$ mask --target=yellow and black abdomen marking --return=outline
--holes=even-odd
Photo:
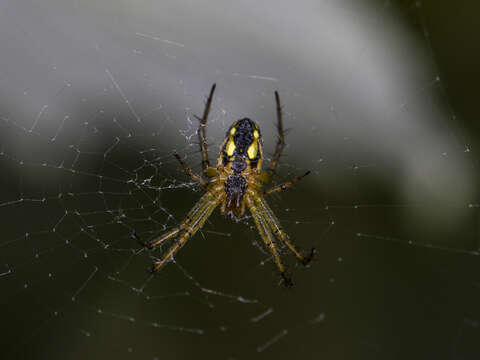
[[[234,123],[227,133],[222,146],[221,155],[221,164],[226,167],[230,167],[237,175],[243,172],[243,171],[260,167],[263,153],[261,147],[261,137],[258,125],[253,121],[247,118],[243,118]]]

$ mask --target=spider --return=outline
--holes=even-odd
[[[147,243],[140,242],[145,248],[152,249],[173,238],[174,242],[162,258],[154,263],[152,272],[158,272],[186,243],[201,228],[217,206],[221,205],[221,213],[237,219],[243,216],[247,207],[250,212],[260,236],[271,253],[285,285],[290,288],[293,284],[285,269],[280,257],[280,253],[274,240],[274,235],[290,250],[303,265],[308,265],[316,249],[312,248],[308,256],[303,255],[292,243],[280,225],[279,221],[264,198],[274,193],[284,191],[292,186],[310,173],[309,171],[287,182],[263,191],[263,185],[270,183],[277,167],[278,161],[285,144],[282,120],[282,112],[278,92],[275,91],[278,137],[274,154],[266,170],[262,170],[263,153],[261,132],[257,124],[248,118],[244,118],[237,121],[230,127],[221,145],[216,166],[210,166],[205,135],[206,125],[216,85],[212,85],[202,117],[196,117],[199,121],[198,133],[202,160],[203,173],[208,180],[194,173],[176,153],[174,155],[187,174],[204,188],[206,192],[177,227]]]

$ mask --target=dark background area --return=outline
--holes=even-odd
[[[473,40],[478,31],[480,25],[475,15],[479,8],[475,2],[469,1],[461,1],[454,3],[447,1],[421,1],[421,16],[407,16],[406,19],[408,23],[420,39],[427,38],[433,54],[432,60],[438,68],[442,81],[443,87],[448,95],[446,100],[450,103],[456,113],[459,126],[465,126],[463,133],[473,144],[478,141],[478,130],[475,119],[477,100],[475,93],[475,87],[479,79],[479,70],[477,66],[480,53],[480,45]],[[406,12],[411,7],[411,3],[406,1],[398,1],[397,4]]]
[[[376,112],[380,120],[394,112],[396,122],[428,122],[431,126],[403,134],[387,123],[385,133],[373,131],[383,123],[371,122],[361,100],[353,106],[347,96],[362,100],[362,89],[349,93],[361,68],[363,52],[345,69],[326,54],[322,70],[337,72],[341,91],[331,93],[315,85],[318,79],[271,44],[254,39],[232,44],[249,52],[245,59],[228,58],[228,34],[210,40],[211,31],[191,33],[187,25],[166,29],[165,39],[194,39],[221,50],[212,54],[186,45],[164,51],[148,44],[127,55],[116,47],[140,25],[136,7],[113,6],[107,2],[90,13],[77,3],[68,3],[65,19],[51,16],[49,6],[33,14],[40,18],[74,25],[78,16],[86,23],[78,38],[95,30],[99,51],[90,41],[76,53],[67,46],[56,48],[57,35],[40,39],[22,21],[29,2],[2,4],[11,22],[0,43],[6,54],[0,62],[0,109],[1,157],[0,216],[4,233],[0,245],[0,284],[3,314],[0,348],[1,358],[64,359],[96,358],[149,359],[209,358],[214,359],[273,358],[334,359],[478,359],[480,334],[480,298],[478,221],[477,92],[480,59],[478,5],[474,1],[446,2],[369,1],[344,3],[350,14],[368,13],[374,24],[399,23],[404,35],[424,54],[427,64],[410,73],[413,92],[405,95],[406,107],[387,105]],[[176,149],[197,172],[201,168],[193,123],[187,117],[200,112],[211,81],[219,82],[209,131],[211,156],[215,158],[222,134],[238,113],[250,113],[259,120],[269,155],[275,141],[273,90],[279,88],[291,132],[276,183],[309,169],[314,173],[288,192],[268,200],[294,242],[305,249],[315,246],[318,254],[310,267],[303,268],[285,251],[283,257],[293,275],[295,287],[285,289],[250,219],[234,222],[215,213],[204,228],[158,276],[150,277],[145,271],[161,252],[140,252],[132,232],[147,240],[176,224],[200,196],[201,190],[191,184],[171,155]],[[405,163],[428,157],[429,151],[440,155],[429,184],[447,178],[443,198],[417,179]],[[385,143],[400,141],[402,149],[413,148],[419,132],[424,131],[424,153],[386,151],[375,138],[387,133]],[[272,82],[234,75],[229,77],[221,66],[223,60],[250,74],[284,75],[287,80]],[[98,87],[65,85],[64,78],[103,78]],[[427,100],[442,116],[423,119],[416,113]],[[24,47],[40,57],[38,69],[16,54]],[[98,74],[86,70],[92,59],[103,62]],[[427,140],[439,130],[448,135],[432,145]],[[34,95],[35,113],[22,101]],[[64,74],[41,72],[57,64]],[[155,79],[147,65],[152,62],[161,79]],[[119,12],[112,22],[95,21]],[[171,15],[185,21],[184,14],[172,10]],[[401,56],[404,43],[392,43]],[[76,68],[66,66],[83,54]],[[356,115],[352,120],[341,103]],[[35,117],[45,120],[31,127]],[[411,60],[398,56],[400,65]],[[278,7],[279,14],[289,10]],[[299,58],[307,56],[298,49]]]

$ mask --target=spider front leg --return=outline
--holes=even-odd
[[[266,182],[269,183],[271,180],[276,170],[278,163],[278,161],[285,146],[284,130],[283,129],[282,110],[279,95],[277,91],[275,91],[275,95],[277,118],[277,123],[278,137],[274,153],[267,170],[268,178]]]
[[[258,231],[262,239],[268,248],[283,279],[285,286],[289,287],[293,286],[293,282],[287,274],[284,266],[280,258],[280,254],[275,244],[273,235],[269,228],[268,224],[258,208],[254,205],[252,201],[250,201],[248,206],[253,218]]]
[[[188,175],[194,180],[204,187],[206,189],[208,184],[198,175],[192,172],[192,171],[185,162],[182,161],[179,155],[175,153],[174,155],[181,165],[186,173]]]
[[[200,122],[198,130],[199,141],[200,143],[200,148],[202,155],[202,166],[204,174],[207,175],[207,170],[210,166],[208,157],[208,153],[206,139],[206,127],[207,119],[209,114],[214,92],[217,85],[214,83],[211,88],[205,107],[204,112],[202,118],[195,116]]]

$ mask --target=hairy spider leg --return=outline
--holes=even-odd
[[[289,239],[286,233],[282,228],[278,219],[274,214],[270,207],[267,203],[263,198],[257,198],[255,202],[257,205],[261,215],[265,218],[266,223],[270,226],[270,228],[274,235],[278,237],[296,257],[303,265],[307,265],[311,260],[314,254],[315,250],[316,249],[312,248],[310,253],[308,256],[304,256],[293,244]]]
[[[207,175],[207,170],[210,166],[208,155],[207,145],[206,140],[206,126],[207,120],[210,110],[214,92],[217,85],[214,83],[211,88],[205,107],[204,112],[202,118],[199,118],[195,116],[200,122],[198,130],[199,141],[200,143],[200,148],[202,155],[202,168],[205,175]]]
[[[207,188],[208,184],[198,175],[193,172],[188,166],[185,162],[183,162],[178,154],[175,153],[174,155],[183,168],[186,174],[190,176],[193,180],[197,182],[205,188]]]
[[[264,195],[265,197],[273,193],[278,192],[284,191],[291,187],[306,176],[310,174],[310,171],[308,171],[302,175],[297,176],[292,179],[289,181],[282,184],[280,184],[272,188],[265,191],[264,190]]]
[[[276,170],[278,163],[278,161],[285,146],[285,142],[283,126],[282,114],[282,110],[279,95],[277,91],[275,91],[275,95],[277,118],[277,123],[278,137],[276,145],[274,154],[270,162],[269,166],[267,170],[268,178],[266,184],[270,182]]]
[[[256,207],[253,201],[249,199],[248,203],[248,207],[251,213],[254,220],[256,226],[261,237],[272,255],[276,265],[284,281],[284,284],[288,287],[294,285],[290,278],[287,274],[284,266],[281,261],[280,254],[274,241],[274,238],[272,233],[265,218],[261,215],[261,210]]]
[[[173,244],[163,256],[161,260],[158,261],[153,265],[152,272],[155,272],[159,270],[183,247],[190,237],[191,237],[202,227],[219,203],[218,196],[216,196],[210,192],[207,192],[199,201],[195,207],[188,214],[182,229],[178,229],[180,234]],[[164,241],[163,237],[156,242],[155,246]]]
[[[185,218],[180,224],[180,225],[173,229],[171,231],[156,238],[149,243],[144,244],[144,246],[150,249],[153,249],[167,240],[175,236],[180,232],[189,227],[193,226],[203,214],[205,209],[209,207],[212,200],[215,199],[215,195],[210,192],[206,192],[188,213]]]
[[[152,249],[159,245],[165,241],[173,237],[179,233],[179,232],[184,226],[185,221],[178,226],[173,229],[167,233],[163,235],[156,238],[150,242],[146,242],[142,240],[137,236],[136,237],[138,242],[144,247],[148,249]]]

